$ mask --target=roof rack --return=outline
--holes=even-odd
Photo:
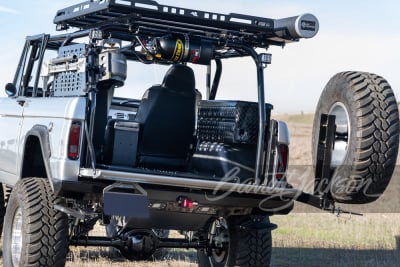
[[[63,30],[74,27],[84,30],[95,28],[116,32],[119,38],[124,39],[124,34],[128,40],[128,36],[138,32],[156,36],[169,32],[194,35],[207,38],[238,41],[256,47],[267,47],[271,45],[283,45],[288,42],[295,41],[301,38],[310,38],[316,35],[319,27],[317,18],[310,14],[277,20],[239,14],[222,14],[191,9],[162,5],[150,0],[91,0],[59,10],[54,18],[54,22],[57,26],[57,30]]]

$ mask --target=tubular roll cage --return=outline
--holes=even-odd
[[[215,52],[213,58],[217,63],[217,74],[211,91],[209,89],[210,99],[214,98],[216,93],[219,73],[221,68],[220,60],[224,58],[248,56],[252,57],[257,67],[257,71],[259,114],[259,129],[255,170],[256,185],[263,182],[264,148],[266,132],[266,113],[264,89],[264,70],[265,66],[255,48],[267,48],[271,45],[283,46],[288,42],[296,41],[297,39],[290,37],[290,33],[282,34],[282,29],[275,29],[275,19],[235,14],[222,14],[157,4],[155,1],[143,0],[99,0],[85,2],[58,11],[54,20],[58,30],[65,30],[73,26],[82,30],[65,37],[64,44],[82,34],[86,35],[93,29],[101,30],[107,37],[119,39],[125,41],[134,42],[132,48],[143,45],[134,41],[136,37],[159,37],[171,33],[192,37],[200,38],[212,43]],[[146,59],[128,47],[121,50],[130,59],[137,59],[145,62]],[[207,88],[211,88],[210,83]]]

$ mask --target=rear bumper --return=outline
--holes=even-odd
[[[188,177],[178,177],[163,175],[157,175],[125,172],[109,170],[102,170],[98,169],[94,171],[92,169],[82,168],[80,171],[80,177],[91,178],[95,180],[105,180],[123,183],[132,183],[156,185],[160,185],[193,189],[211,190],[217,192],[225,192],[266,196],[275,196],[285,198],[294,198],[302,194],[302,191],[296,189],[290,188],[269,187],[268,185],[259,185],[236,182],[234,178],[224,178],[220,181],[196,179]]]
[[[166,211],[190,213],[201,213],[202,207],[207,207],[210,212],[205,212],[211,215],[218,215],[221,211],[230,214],[237,211],[241,213],[282,214],[288,214],[293,208],[294,199],[301,195],[302,191],[290,188],[281,188],[235,182],[229,182],[229,179],[225,178],[220,181],[197,179],[190,177],[180,177],[163,175],[147,174],[107,170],[96,170],[95,172],[91,169],[81,169],[81,177],[87,182],[93,182],[115,184],[138,184],[146,190],[151,209],[155,203],[166,203]],[[176,206],[176,200],[182,196],[187,197],[198,203],[199,206],[191,210],[183,210]]]

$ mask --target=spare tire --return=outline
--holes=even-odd
[[[333,76],[324,89],[318,103],[314,119],[312,147],[314,166],[316,157],[321,114],[336,115],[336,131],[331,165],[332,177],[329,193],[335,201],[348,204],[361,204],[373,202],[383,193],[389,183],[396,164],[399,142],[399,115],[397,103],[392,89],[385,79],[375,74],[360,72],[343,72]]]

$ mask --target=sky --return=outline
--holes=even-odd
[[[157,0],[161,4],[184,7],[221,13],[238,13],[273,18],[280,18],[309,13],[315,14],[320,21],[320,30],[317,36],[311,39],[303,39],[298,42],[289,44],[284,48],[272,47],[267,51],[272,54],[272,63],[265,71],[266,102],[273,103],[275,114],[309,112],[314,112],[320,93],[330,78],[337,72],[353,70],[372,72],[383,76],[388,80],[395,92],[396,96],[400,98],[400,21],[399,17],[400,1],[392,0],[360,0],[356,1],[334,0],[217,0]],[[5,84],[12,81],[22,48],[25,36],[43,33],[55,33],[54,16],[57,10],[82,1],[76,0],[29,0],[12,1],[0,0],[0,31],[1,35],[0,66],[0,85],[4,88]],[[225,65],[220,91],[217,97],[221,99],[241,99],[251,101],[257,101],[255,68],[250,59],[231,61]],[[129,66],[130,79],[127,88],[121,88],[127,92],[131,91],[135,97],[140,97],[146,87],[141,74],[142,66]],[[151,80],[161,81],[165,70],[156,68],[150,72]],[[197,86],[202,92],[204,81],[198,79]],[[197,67],[195,72],[201,72],[205,68]],[[0,90],[0,96],[5,96],[4,90]],[[140,80],[139,84],[130,85]]]

